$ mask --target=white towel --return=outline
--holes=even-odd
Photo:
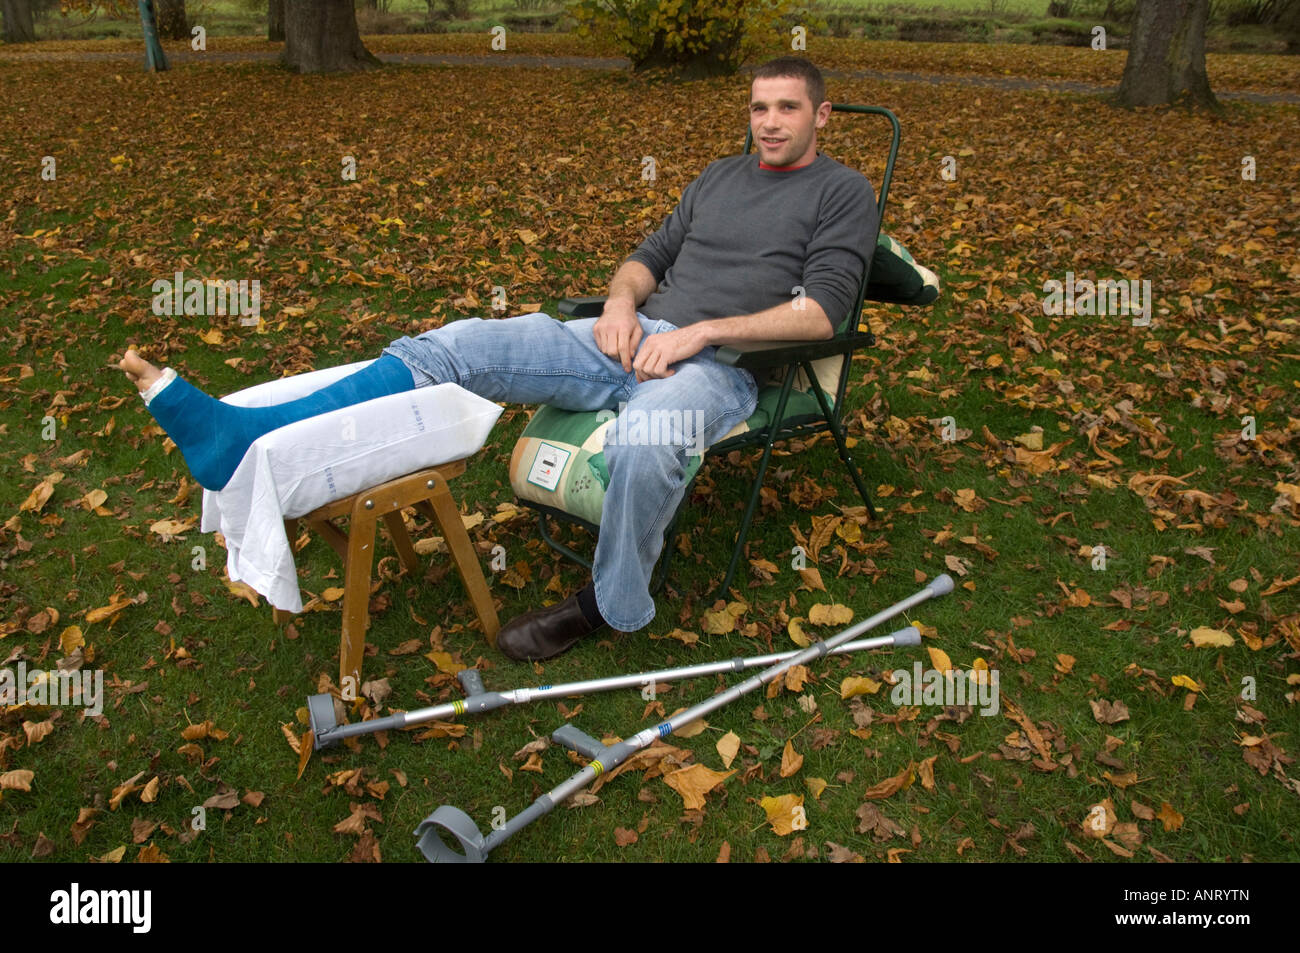
[[[383,397],[287,425],[263,436],[253,443],[223,491],[204,491],[200,530],[223,533],[228,551],[227,572],[232,580],[245,582],[281,611],[300,612],[303,605],[290,543],[284,531],[284,519],[301,516],[325,504],[414,471],[467,457],[481,448],[503,408],[450,382]],[[266,406],[303,397],[371,363],[362,362],[271,381],[229,395],[222,400],[238,406]]]

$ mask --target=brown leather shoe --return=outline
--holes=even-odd
[[[499,631],[496,646],[506,657],[521,661],[546,660],[562,654],[574,646],[580,639],[606,626],[592,627],[583,614],[575,594],[554,606],[531,611],[514,619]]]

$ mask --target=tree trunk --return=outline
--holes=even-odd
[[[1172,104],[1182,102],[1218,110],[1219,105],[1209,85],[1205,62],[1205,34],[1210,0],[1139,0],[1134,15],[1130,47],[1117,97],[1119,104],[1130,107]]]
[[[281,42],[285,40],[285,0],[268,0],[267,35],[268,41]]]
[[[6,43],[31,42],[36,39],[30,0],[0,0],[0,11],[3,15],[3,38]]]
[[[185,6],[185,0],[157,0],[157,24],[160,37],[175,40],[189,40],[191,37],[189,24]]]
[[[381,66],[380,61],[366,49],[359,35],[353,0],[285,0],[285,47],[282,62],[290,68],[302,73],[364,70]]]
[[[137,4],[142,24],[142,30],[146,55],[146,69],[157,72],[168,70],[167,60],[158,38],[156,9],[152,0],[138,0]]]

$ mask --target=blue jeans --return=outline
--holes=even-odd
[[[502,320],[464,319],[412,338],[400,338],[384,350],[405,362],[419,386],[449,381],[492,401],[529,404],[545,403],[573,411],[616,411],[623,416],[613,427],[605,451],[609,474],[593,568],[596,602],[603,617],[613,628],[631,633],[653,620],[655,609],[649,590],[650,576],[663,547],[665,531],[685,492],[687,459],[725,435],[754,412],[758,389],[751,373],[714,362],[712,347],[674,366],[675,375],[642,382],[598,349],[593,337],[594,318],[562,322],[540,313]],[[674,325],[638,314],[645,336],[675,329]],[[646,420],[662,424],[644,440]],[[683,426],[663,425],[669,421],[683,421]]]

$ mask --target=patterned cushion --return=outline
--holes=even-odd
[[[930,270],[918,264],[902,245],[887,235],[880,234],[871,269],[866,296],[867,300],[878,301],[908,305],[926,305],[932,303],[939,295],[939,282],[937,276]]]

